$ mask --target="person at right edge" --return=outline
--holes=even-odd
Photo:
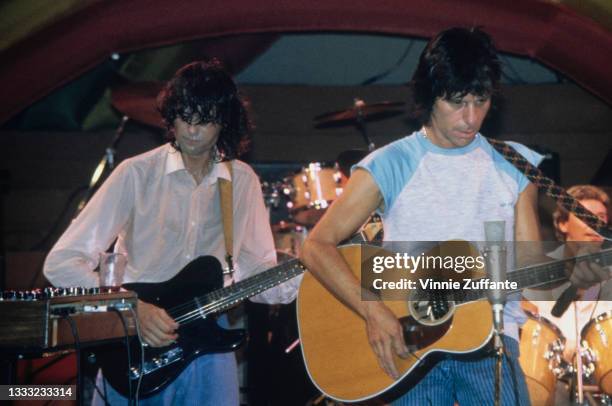
[[[544,317],[558,327],[565,339],[563,354],[564,361],[571,365],[574,361],[578,343],[577,334],[595,317],[612,310],[612,279],[592,286],[587,289],[579,289],[573,302],[569,304],[559,317],[555,317],[552,310],[562,294],[569,286],[568,281],[552,289],[543,290],[527,289],[523,290],[523,296],[526,300],[521,303],[523,308],[538,316]],[[557,239],[564,243],[553,251],[546,254],[551,258],[558,260],[568,256],[576,256],[579,246],[586,244],[596,249],[602,248],[605,240],[585,223],[558,204],[553,214],[553,221]],[[588,210],[601,219],[607,225],[610,206],[610,198],[603,189],[592,185],[576,185],[568,188],[567,193],[576,199]],[[558,406],[571,405],[573,394],[567,390],[572,387],[566,384],[567,379],[557,381],[555,393],[549,396],[554,396],[553,404]],[[612,272],[612,267],[608,266],[606,272]]]
[[[499,88],[501,65],[490,35],[477,28],[451,28],[436,35],[423,51],[411,83],[415,99],[416,115],[422,126],[419,130],[371,153],[353,168],[353,173],[341,196],[334,202],[309,236],[303,247],[301,259],[312,274],[343,303],[363,319],[369,343],[382,369],[395,380],[400,378],[393,356],[409,357],[401,325],[395,315],[382,301],[362,300],[362,290],[359,282],[338,250],[337,245],[361,226],[374,210],[382,215],[385,241],[443,241],[454,239],[485,241],[483,222],[489,220],[505,220],[505,241],[540,241],[537,207],[537,188],[517,169],[495,150],[479,131]],[[484,356],[471,361],[446,356],[413,387],[394,401],[393,405],[492,405],[494,401],[494,356]],[[504,313],[505,335],[503,339],[507,356],[503,362],[501,405],[529,405],[529,399],[524,377],[518,362],[518,327],[526,320],[518,300],[508,300]],[[533,165],[538,165],[543,157],[521,144],[509,143]],[[584,269],[589,280],[594,270]],[[587,283],[575,277],[577,283]]]

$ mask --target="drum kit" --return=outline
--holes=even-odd
[[[379,120],[403,113],[398,109],[404,102],[383,102],[367,104],[361,99],[355,98],[353,106],[347,109],[322,114],[315,117],[316,128],[324,128],[348,125],[355,125],[366,143],[368,151],[356,149],[347,150],[340,153],[337,160],[333,165],[320,162],[310,162],[295,173],[289,174],[281,181],[262,183],[264,199],[268,207],[274,210],[284,202],[290,217],[272,226],[279,259],[289,256],[299,256],[301,246],[311,228],[318,222],[332,202],[342,193],[344,185],[350,175],[348,169],[375,148],[373,141],[368,137],[365,122]],[[373,217],[360,232],[364,240],[371,240],[379,237],[382,226],[379,218]]]
[[[589,404],[612,404],[612,344],[612,311],[608,311],[592,319],[582,328],[581,333],[580,347],[571,360],[565,360],[564,355],[566,340],[559,328],[546,318],[527,311],[528,321],[522,326],[520,341],[520,356],[519,361],[525,376],[531,402],[535,406],[553,405],[555,401],[555,393],[558,380],[566,383],[568,388],[567,399],[577,398],[577,381],[587,380],[593,384],[581,385]],[[578,376],[579,369],[583,373]]]

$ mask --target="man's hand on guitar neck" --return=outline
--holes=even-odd
[[[375,354],[382,369],[394,379],[400,378],[393,357],[394,352],[397,356],[406,357],[410,354],[404,340],[402,327],[395,314],[381,302],[373,301],[369,302],[364,302],[364,315],[369,343]]]
[[[138,316],[142,338],[144,342],[154,347],[160,347],[169,345],[179,337],[176,331],[179,327],[178,323],[169,316],[166,311],[161,308],[139,300],[138,303]]]
[[[571,273],[569,277],[571,284],[580,289],[586,289],[597,283],[608,280],[611,276],[608,270],[599,265],[592,260],[577,260],[571,269]],[[567,241],[565,247],[565,252],[566,256],[574,256],[578,257],[596,253],[601,251],[601,245],[593,242],[585,242]]]

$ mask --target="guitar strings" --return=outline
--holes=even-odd
[[[268,289],[280,282],[283,282],[303,272],[301,265],[298,260],[293,260],[267,271],[259,274],[230,286],[193,299],[193,303],[184,304],[168,310],[171,315],[187,309],[194,309],[174,318],[180,324],[184,324],[198,319],[232,305],[240,298],[245,296],[248,297]],[[206,302],[212,301],[202,306],[197,305],[198,301]],[[226,293],[230,293],[224,298],[221,297]],[[279,274],[281,278],[279,281]]]
[[[252,291],[252,285],[258,286],[262,284],[262,280],[265,281],[272,279],[273,283],[277,279],[279,274],[286,279],[288,273],[295,270],[294,262],[299,262],[296,260],[291,263],[283,264],[268,271],[258,274],[251,278],[244,280],[232,285],[193,299],[196,304],[198,301],[208,303],[203,306],[197,306],[193,309],[194,305],[191,301],[168,310],[170,314],[178,314],[177,319],[186,316],[185,314],[179,314],[188,309],[192,309],[188,314],[199,313],[212,307],[219,303],[223,306],[229,301],[232,301],[241,294],[248,291]],[[220,302],[217,300],[222,298],[229,293],[229,295]],[[294,272],[293,277],[299,273]],[[278,270],[280,267],[280,273]]]
[[[253,295],[268,289],[268,288],[277,284],[278,279],[278,275],[273,275],[272,284],[271,286],[262,285],[259,280],[251,281],[249,283],[245,283],[244,289],[233,289],[238,291],[219,301],[202,306],[178,318],[177,321],[182,322],[189,322],[201,317],[206,315],[232,305],[241,297]],[[283,270],[283,276],[280,282],[283,282],[297,275],[302,272],[302,268],[294,267],[294,268]]]
[[[604,250],[606,251],[594,254],[586,254],[581,256],[556,260],[551,263],[547,263],[540,265],[534,265],[520,268],[515,271],[508,273],[508,280],[512,282],[517,282],[517,288],[506,293],[513,293],[518,292],[527,287],[536,287],[568,279],[565,270],[567,263],[577,260],[585,260],[595,258],[599,258],[605,267],[612,261],[612,250]],[[446,296],[446,301],[452,301],[456,303],[465,303],[485,299],[489,289],[461,289],[459,290],[454,290]],[[420,296],[418,300],[431,300],[431,296]],[[476,282],[485,279],[485,277],[471,279]],[[428,294],[432,291],[424,291]]]
[[[179,324],[185,324],[203,317],[208,314],[216,312],[226,307],[228,307],[236,303],[236,299],[242,297],[246,293],[247,296],[261,292],[268,289],[258,286],[252,286],[235,295],[231,295],[224,299],[215,303],[209,304],[193,310],[182,316],[175,319]],[[288,276],[284,281],[289,279],[293,276]]]
[[[282,264],[267,271],[258,274],[248,279],[236,283],[236,284],[210,292],[206,294],[192,299],[195,302],[199,301],[204,302],[221,298],[229,292],[239,289],[252,283],[260,284],[262,279],[269,279],[272,274],[276,275],[276,273],[282,274],[292,269],[282,269],[285,268],[291,268],[290,266],[286,266],[286,264],[293,265],[293,262],[298,262],[296,259],[289,262]],[[188,302],[168,309],[169,314],[176,314],[180,315],[183,311],[193,308],[192,302]],[[277,270],[280,268],[280,272]]]
[[[577,260],[582,260],[591,259],[598,256],[602,261],[604,265],[608,265],[612,258],[612,251],[608,250],[604,252],[593,254],[586,254],[581,256],[557,260],[551,263],[520,268],[513,272],[508,273],[508,280],[517,282],[518,288],[507,293],[518,292],[527,287],[535,287],[544,285],[566,279],[565,268],[568,263]],[[467,302],[484,298],[488,290],[478,289],[472,290],[461,290],[459,294],[459,299],[456,301]]]

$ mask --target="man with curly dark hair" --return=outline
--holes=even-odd
[[[163,282],[173,277],[192,260],[203,255],[213,255],[224,265],[228,265],[221,208],[220,187],[221,179],[230,180],[233,194],[233,279],[240,280],[276,265],[276,254],[258,177],[248,165],[236,159],[248,144],[249,122],[244,103],[233,80],[217,60],[207,62],[194,62],[180,69],[158,95],[158,106],[168,130],[171,142],[153,150],[126,160],[119,165],[56,244],[46,259],[44,273],[55,286],[98,286],[98,277],[94,270],[98,265],[99,257],[116,240],[114,251],[127,255],[127,265],[123,282]],[[203,355],[197,358],[169,385],[159,393],[141,400],[141,404],[239,405],[236,359],[233,353]],[[139,300],[138,313],[143,340],[152,347],[167,346],[178,338],[178,324],[164,309]],[[298,281],[293,280],[256,296],[253,300],[271,303],[287,303],[294,299]],[[126,403],[126,399],[106,384],[106,401],[112,404]],[[102,388],[103,378],[98,375],[98,386]],[[220,324],[227,324],[226,317],[220,317]],[[96,395],[93,402],[102,402]],[[226,285],[232,278],[226,275]]]
[[[250,125],[244,101],[240,96],[233,80],[223,69],[219,61],[213,59],[209,62],[195,62],[182,67],[158,95],[158,108],[162,116],[170,138],[174,147],[180,150],[182,146],[176,136],[180,134],[178,127],[185,123],[194,125],[209,124],[221,126],[215,149],[216,154],[215,159],[236,159],[245,152],[248,146]]]

